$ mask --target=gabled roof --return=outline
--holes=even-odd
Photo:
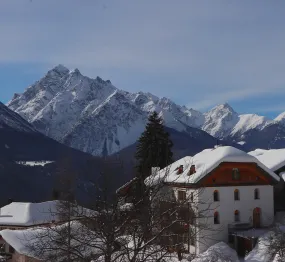
[[[194,184],[199,182],[203,178],[210,172],[217,167],[223,162],[250,163],[255,163],[262,169],[271,176],[274,180],[279,181],[279,177],[272,171],[263,164],[256,158],[239,149],[229,146],[221,146],[214,148],[210,149],[206,149],[192,157],[185,157],[175,162],[171,165],[159,171],[157,175],[151,176],[146,179],[145,182],[148,185],[153,185],[163,181],[167,183],[179,183]],[[188,175],[191,165],[195,165],[196,173],[190,176]],[[183,165],[183,173],[178,175],[176,169],[178,166]]]
[[[257,149],[248,153],[249,154],[255,157],[268,168],[275,172],[276,171],[284,166],[285,166],[285,149],[272,149],[268,150],[262,149]]]
[[[36,227],[30,228],[23,230],[13,230],[7,229],[0,231],[0,234],[4,240],[16,250],[20,254],[35,258],[42,261],[46,261],[50,255],[57,255],[53,253],[57,253],[58,256],[56,261],[64,261],[66,258],[60,255],[61,251],[56,248],[58,244],[54,241],[58,238],[59,233],[61,229],[70,226],[71,234],[76,236],[76,238],[71,238],[70,243],[71,249],[76,249],[77,251],[80,246],[82,254],[87,256],[98,253],[102,252],[100,246],[104,247],[104,243],[102,239],[98,238],[97,239],[95,234],[94,237],[91,237],[92,241],[90,245],[84,245],[86,239],[86,235],[94,234],[89,228],[83,225],[77,221],[73,221],[69,224],[67,223],[59,225],[55,225],[50,227]],[[66,244],[67,240],[61,240]],[[40,255],[42,257],[37,257]]]
[[[57,201],[47,201],[49,202],[36,203],[32,203],[14,202],[1,208],[0,211],[0,225],[9,225],[28,226],[49,223],[53,221],[57,221],[59,219],[55,216],[56,210]]]
[[[58,200],[50,201],[38,203],[32,203],[14,202],[1,208],[0,211],[0,225],[23,226],[30,226],[62,221],[62,219],[60,216],[60,209],[64,208],[65,203]],[[88,209],[84,208],[80,206],[75,205],[74,210],[74,217],[71,219],[77,219],[83,216],[95,216],[98,212]]]
[[[126,194],[130,187],[137,181],[137,177],[135,177],[129,181],[116,190],[116,194],[121,195],[122,195]]]

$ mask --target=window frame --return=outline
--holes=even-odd
[[[194,193],[192,191],[190,194],[190,202],[194,202]]]
[[[214,190],[213,194],[213,198],[214,202],[219,202],[220,201],[219,192],[218,190]]]
[[[259,188],[255,188],[254,191],[254,200],[259,200],[260,198],[260,192]]]
[[[177,193],[178,202],[179,201],[186,201],[186,191],[182,190],[178,190]],[[180,197],[183,196],[182,198]]]
[[[240,214],[239,210],[235,210],[234,213],[234,222],[240,222]]]
[[[239,189],[235,189],[234,192],[234,201],[240,201],[240,193]]]
[[[220,212],[216,211],[214,213],[214,224],[220,224],[220,220],[219,213]]]
[[[240,172],[238,168],[233,168],[232,171],[232,180],[237,181],[241,180],[240,179]]]

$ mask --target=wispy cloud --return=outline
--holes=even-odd
[[[261,107],[257,107],[253,108],[253,110],[258,112],[265,113],[269,113],[284,112],[285,110],[285,105],[283,104],[276,104],[278,105],[271,104],[267,105],[269,104],[265,105]]]
[[[285,84],[285,56],[284,49],[285,43],[284,18],[285,2],[249,1],[238,2],[218,1],[196,2],[185,0],[175,2],[166,0],[156,1],[121,1],[97,0],[75,1],[71,0],[27,1],[6,0],[0,2],[0,63],[32,63],[43,64],[48,68],[60,63],[72,68],[77,67],[84,73],[92,77],[101,73],[115,77],[111,80],[118,83],[120,87],[132,91],[142,89],[170,97],[177,97],[183,103],[198,109],[204,109],[221,102],[242,100],[246,98],[264,96],[271,92],[282,92]]]

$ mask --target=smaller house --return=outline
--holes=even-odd
[[[3,240],[13,249],[13,253],[9,256],[7,261],[12,262],[37,262],[44,261],[47,259],[59,262],[62,261],[66,261],[66,255],[68,251],[68,245],[71,253],[75,253],[77,259],[78,256],[87,257],[92,255],[96,257],[97,252],[98,253],[102,251],[99,247],[103,245],[103,242],[99,239],[92,239],[91,245],[85,245],[87,235],[92,234],[89,228],[85,226],[78,221],[71,221],[70,225],[66,223],[58,225],[53,225],[50,227],[34,227],[23,230],[14,230],[6,229],[1,231],[0,234]],[[70,235],[76,235],[76,239],[74,236],[69,240],[65,232],[64,227],[70,227]],[[59,244],[61,244],[61,249],[57,249]],[[73,261],[75,261],[72,256]]]
[[[270,150],[262,149],[257,149],[253,151],[247,153],[255,157],[268,168],[274,172],[281,177],[284,182],[285,178],[285,149],[268,149]]]
[[[11,204],[5,206],[0,209],[0,255],[8,257],[11,257],[12,261],[27,261],[32,262],[38,260],[24,260],[26,259],[22,254],[22,256],[17,252],[15,252],[15,244],[10,245],[10,241],[7,242],[2,233],[7,231],[8,232],[17,231],[23,231],[23,235],[25,231],[32,228],[45,227],[49,227],[52,225],[59,225],[65,223],[68,219],[62,215],[61,210],[67,202],[56,200],[52,201],[37,203],[12,202]],[[82,219],[87,216],[92,216],[96,215],[96,211],[89,210],[79,206],[75,206],[73,213],[69,219],[73,220],[77,220]],[[13,243],[21,241],[21,240],[15,238]],[[19,255],[22,260],[19,260]]]
[[[268,149],[270,150],[262,149],[257,149],[253,151],[247,153],[255,157],[268,168],[278,175],[280,178],[279,183],[274,186],[275,208],[275,212],[280,211],[284,211],[285,209],[284,199],[285,197],[285,149]]]

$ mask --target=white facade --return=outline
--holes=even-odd
[[[176,198],[179,190],[187,192],[187,200],[191,200],[191,192],[193,196],[193,205],[194,209],[197,208],[197,213],[199,218],[197,222],[197,235],[196,252],[199,253],[203,252],[211,246],[221,241],[228,243],[228,225],[235,223],[235,211],[238,210],[239,214],[239,223],[248,223],[252,224],[253,216],[253,210],[256,208],[260,208],[261,212],[261,227],[269,226],[274,222],[273,186],[269,185],[257,185],[255,186],[238,186],[216,187],[208,187],[200,189],[190,189],[176,188],[174,189]],[[219,224],[214,224],[214,213],[218,211],[219,217]],[[255,189],[259,189],[259,199],[255,199],[254,194]],[[239,192],[239,200],[235,200],[234,195],[236,188]],[[214,202],[214,190],[218,191],[218,201]]]

